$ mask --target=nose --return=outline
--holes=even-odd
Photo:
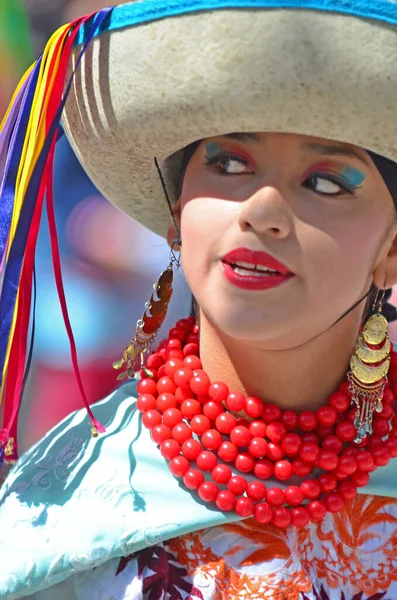
[[[288,237],[292,228],[292,213],[282,193],[275,186],[267,185],[259,188],[248,198],[240,204],[239,223],[242,230],[246,231],[250,230],[262,235],[268,235],[274,238],[282,239]]]

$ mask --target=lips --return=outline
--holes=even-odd
[[[222,262],[222,266],[223,272],[227,280],[234,285],[240,288],[257,290],[266,289],[280,285],[295,275],[282,263],[266,253],[261,251],[255,251],[245,248],[237,248],[223,257]]]

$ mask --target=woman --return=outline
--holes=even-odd
[[[104,194],[121,208],[170,240],[171,264],[160,277],[133,340],[115,367],[132,376],[141,358],[140,381],[130,383],[95,407],[91,420],[92,440],[87,439],[88,421],[83,411],[70,416],[21,458],[3,486],[0,513],[0,543],[8,552],[3,556],[0,595],[5,598],[114,599],[150,598],[393,599],[397,591],[395,560],[397,521],[395,384],[397,375],[383,314],[383,292],[397,282],[394,96],[397,75],[394,54],[397,3],[321,3],[253,3],[181,4],[145,1],[100,13],[94,22],[99,32],[73,82],[64,117],[65,130],[85,169]],[[178,321],[165,342],[147,347],[164,318],[171,293],[171,271],[178,265],[178,246],[198,317]],[[17,458],[11,418],[2,438],[5,457]],[[92,34],[89,23],[81,26],[74,63]],[[6,403],[9,383],[19,378],[8,370]],[[23,268],[31,255],[25,251]],[[20,348],[18,336],[11,345]]]

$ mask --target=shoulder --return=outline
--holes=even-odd
[[[95,415],[107,431],[95,439],[91,437],[89,420],[85,410],[72,414],[50,432],[22,457],[6,479],[0,494],[0,547],[8,550],[2,554],[2,568],[0,572],[0,598],[18,598],[55,584],[78,572],[85,571],[114,558],[126,555],[178,535],[234,519],[200,505],[192,496],[181,489],[146,430],[142,426],[135,400],[135,384],[129,384],[94,406]]]

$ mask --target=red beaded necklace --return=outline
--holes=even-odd
[[[327,512],[336,513],[357,494],[357,488],[368,484],[370,473],[397,456],[397,416],[393,412],[394,396],[389,382],[384,389],[382,412],[373,417],[373,434],[358,444],[352,442],[357,434],[353,423],[357,409],[352,408],[348,381],[342,383],[326,404],[315,412],[304,411],[299,414],[262,401],[255,397],[247,397],[241,392],[231,392],[224,382],[210,382],[199,357],[198,328],[193,317],[178,321],[168,337],[148,359],[138,384],[137,408],[141,413],[144,426],[150,430],[153,441],[159,446],[162,456],[168,461],[171,473],[182,480],[187,489],[197,492],[202,501],[215,504],[222,511],[234,511],[242,517],[254,516],[259,523],[272,523],[279,527],[295,526],[300,527],[323,519]],[[271,478],[286,482],[295,476],[297,483],[283,488],[263,483]],[[397,383],[397,354],[392,352],[391,383]],[[235,474],[227,463],[232,464],[240,474]],[[253,474],[249,481],[244,474]],[[314,469],[316,477],[309,477]]]

